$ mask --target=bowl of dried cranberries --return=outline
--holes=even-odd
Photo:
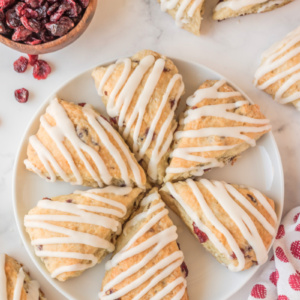
[[[0,42],[16,50],[24,53],[36,55],[56,51],[65,47],[77,39],[86,29],[90,23],[94,15],[97,4],[97,0],[25,0],[21,1],[13,0],[0,0]]]

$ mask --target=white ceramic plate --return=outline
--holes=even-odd
[[[20,146],[15,165],[13,186],[15,218],[23,241],[28,252],[40,271],[54,287],[69,299],[84,300],[96,300],[104,273],[104,265],[106,260],[99,265],[87,271],[79,277],[63,283],[51,278],[42,263],[35,255],[28,236],[25,231],[23,224],[24,215],[35,206],[38,200],[44,197],[51,197],[72,192],[78,188],[62,182],[48,183],[31,172],[26,171],[23,162],[26,157],[26,149],[29,136],[36,133],[39,125],[39,117],[43,114],[50,99],[56,94],[63,99],[75,102],[88,102],[104,114],[104,107],[96,91],[91,75],[91,69],[69,81],[48,98],[34,116],[26,131]],[[257,266],[241,273],[232,273],[220,264],[208,253],[204,250],[200,244],[188,231],[180,219],[171,212],[171,216],[178,228],[180,246],[185,255],[185,260],[189,269],[188,284],[189,295],[191,300],[224,300],[234,293],[250,279],[257,270]],[[284,185],[283,174],[280,156],[272,133],[268,133],[258,142],[257,146],[244,153],[234,166],[227,166],[222,169],[216,169],[207,173],[206,177],[222,180],[232,183],[245,184],[259,189],[275,201],[276,205],[276,213],[280,219],[283,205]],[[181,102],[185,104],[186,97],[194,92],[201,83],[207,79],[221,79],[221,75],[201,65],[176,59],[173,59],[183,77],[186,85],[186,93]]]

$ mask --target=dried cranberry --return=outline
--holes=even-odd
[[[71,199],[67,199],[66,202],[68,203],[72,203],[74,201]]]
[[[175,103],[175,99],[171,99],[173,100],[170,100],[170,104],[171,108],[172,109]]]
[[[68,31],[74,27],[74,23],[73,22],[70,18],[66,17],[62,17],[58,22],[59,23],[54,23],[52,22],[45,24],[45,27],[50,31],[53,36],[60,36],[58,37],[65,35]]]
[[[195,222],[193,222],[193,225],[194,233],[197,235],[200,242],[200,243],[204,243],[208,241],[208,236],[196,226]]]
[[[37,45],[42,43],[42,40],[34,38],[35,37],[30,37],[26,39],[25,42],[26,44],[33,45]]]
[[[188,276],[189,272],[187,266],[185,262],[184,261],[181,265],[181,270],[185,277],[186,279]]]
[[[4,21],[5,17],[5,12],[4,14],[3,9],[0,8],[0,21]]]
[[[40,23],[37,21],[33,19],[28,19],[28,18],[24,16],[23,15],[20,19],[25,28],[33,32],[38,33],[39,33],[39,32],[41,28]]]
[[[25,2],[33,8],[37,8],[41,6],[44,0],[25,0]]]
[[[47,11],[47,15],[49,15],[49,16],[53,14],[57,9],[59,7],[59,3],[58,2],[54,2],[48,9]]]
[[[2,9],[6,8],[11,5],[15,3],[15,0],[0,0],[0,6]]]
[[[18,17],[14,9],[11,9],[6,12],[6,22],[7,26],[8,26],[13,29],[14,29],[21,25],[20,19]]]
[[[87,104],[84,102],[82,102],[77,104],[82,107],[83,107]]]
[[[232,259],[237,259],[236,254],[234,252],[230,255]]]
[[[81,6],[77,4],[74,0],[66,0],[70,7],[68,11],[66,13],[69,17],[73,18],[78,16],[81,12],[82,10]]]
[[[40,20],[45,19],[47,16],[47,12],[49,8],[49,4],[47,2],[42,6],[40,7],[35,10],[38,14],[38,15],[37,19]]]
[[[27,18],[31,18],[35,19],[39,17],[39,16],[38,12],[30,8],[26,8],[21,11],[21,15],[26,17]]]
[[[28,54],[29,60],[29,64],[32,66],[34,66],[38,59],[38,55],[32,55]]]
[[[19,2],[19,4],[18,2],[14,8],[17,15],[17,16],[21,17],[22,15],[23,10],[27,7],[26,3],[22,2]]]
[[[20,58],[15,61],[13,65],[14,65],[14,70],[19,73],[22,73],[26,71],[28,64],[28,59],[23,56],[20,57]]]
[[[19,26],[15,31],[13,35],[12,36],[12,40],[15,41],[25,41],[32,33],[31,31],[27,29],[23,26]]]
[[[59,21],[61,17],[62,17],[65,12],[71,8],[71,5],[66,2],[63,2],[59,7],[56,12],[52,15],[51,14],[50,20],[51,22],[55,22]]]
[[[19,89],[15,91],[15,96],[16,100],[20,103],[26,103],[28,100],[29,93],[27,89],[23,88]]]
[[[35,64],[33,70],[33,74],[34,78],[39,79],[37,80],[46,79],[47,77],[51,72],[51,68],[47,62],[43,60],[38,60]]]
[[[85,8],[88,6],[89,2],[89,0],[79,0],[79,1],[84,9]]]

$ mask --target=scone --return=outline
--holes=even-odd
[[[46,299],[42,291],[40,290],[38,282],[31,280],[29,274],[23,266],[23,265],[18,262],[10,256],[4,254],[0,254],[0,299],[3,300],[46,300]]]
[[[138,205],[143,195],[143,190],[139,188],[109,186],[101,189],[94,189],[86,191],[77,191],[73,194],[60,196],[52,198],[44,198],[38,202],[37,206],[29,211],[24,220],[24,224],[29,235],[37,256],[41,258],[47,269],[51,273],[51,277],[63,281],[78,276],[85,270],[92,267],[98,263],[109,253],[114,251],[116,237],[121,233],[122,225],[129,217],[132,212]]]
[[[200,35],[200,28],[204,9],[203,5],[205,0],[157,0],[161,5],[162,11],[166,11],[168,13],[175,19],[176,25],[196,35]]]
[[[260,89],[273,96],[274,100],[282,104],[292,103],[300,111],[300,27],[299,27],[290,33],[281,41],[273,46],[265,52],[263,53],[260,67],[256,70],[254,84]]]
[[[274,202],[253,188],[217,181],[210,181],[206,179],[202,179],[195,181],[189,179],[185,181],[174,183],[167,182],[160,191],[162,197],[169,207],[177,213],[183,220],[193,234],[212,255],[221,263],[226,266],[232,271],[239,271],[247,269],[256,264],[263,264],[267,259],[268,251],[276,231],[277,223],[277,218],[274,208]]]
[[[173,150],[170,156],[170,163],[166,171],[165,182],[185,179],[194,176],[201,176],[205,171],[215,167],[221,167],[231,162],[233,163],[240,154],[251,146],[255,146],[256,140],[271,129],[269,122],[260,111],[258,105],[251,104],[238,92],[223,80],[216,81],[206,80],[193,95],[187,99],[187,108],[180,120],[180,125],[174,136]]]
[[[166,300],[177,299],[179,300],[188,299],[186,287],[186,267],[183,261],[183,253],[180,251],[176,242],[177,236],[176,229],[168,215],[168,211],[165,206],[158,193],[155,187],[142,201],[140,207],[133,215],[130,220],[125,226],[122,234],[118,239],[115,252],[112,258],[106,265],[106,273],[102,283],[102,288],[99,294],[100,300],[130,300],[134,299],[149,300],[155,300],[162,299]]]
[[[116,124],[120,132],[123,136],[136,156],[139,162],[147,172],[149,178],[152,183],[162,183],[167,163],[170,147],[177,124],[174,114],[178,101],[184,90],[184,86],[182,78],[173,62],[169,59],[159,54],[149,50],[145,50],[139,52],[132,57],[118,60],[115,64],[110,65],[106,67],[97,67],[92,73],[98,93],[102,96],[102,100],[106,106],[108,114]]]
[[[40,126],[38,132],[29,138],[29,142],[27,150],[27,158],[25,162],[27,169],[34,172],[49,181],[62,180],[75,185],[82,185],[94,187],[100,187],[108,185],[127,186],[135,186],[144,187],[146,183],[146,175],[121,137],[108,121],[101,116],[88,104],[82,106],[55,98],[50,103],[45,113],[40,119]]]
[[[256,13],[261,13],[270,11],[283,6],[293,1],[294,0],[236,0],[220,0],[214,10],[213,19],[216,20],[222,20],[239,16]]]

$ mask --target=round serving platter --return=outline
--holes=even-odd
[[[65,100],[77,103],[86,102],[94,106],[99,112],[106,115],[104,106],[96,91],[91,74],[92,68],[69,80],[49,97],[45,101],[36,113],[25,132],[18,151],[14,168],[13,191],[14,212],[19,231],[24,244],[30,256],[39,270],[52,285],[67,298],[77,300],[98,299],[97,295],[100,290],[105,271],[104,266],[109,257],[93,268],[86,271],[79,277],[63,282],[59,282],[51,277],[38,257],[35,256],[33,247],[23,225],[24,217],[30,209],[34,207],[38,201],[44,197],[51,197],[71,193],[75,190],[88,188],[79,186],[75,186],[62,182],[48,183],[36,175],[26,170],[23,162],[26,157],[26,150],[29,137],[38,131],[40,117],[44,112],[50,100],[56,95]],[[185,255],[185,261],[189,269],[188,284],[188,291],[190,300],[223,300],[227,299],[242,287],[252,277],[259,267],[254,267],[244,272],[234,273],[218,263],[200,244],[189,232],[183,223],[174,213],[170,212],[171,217],[178,229],[179,238],[178,242]],[[232,183],[243,184],[257,188],[275,201],[277,215],[280,221],[284,200],[284,181],[280,155],[271,131],[258,141],[257,146],[246,151],[233,166],[229,165],[221,169],[215,169],[205,174],[206,178],[222,180]],[[178,59],[173,60],[183,77],[186,89],[185,95],[182,97],[180,110],[184,107],[186,98],[194,92],[202,82],[208,79],[220,79],[224,77],[203,65]],[[227,80],[231,85],[241,92],[234,84]],[[112,62],[106,62],[101,65],[107,65]],[[243,93],[248,100],[252,101]]]

